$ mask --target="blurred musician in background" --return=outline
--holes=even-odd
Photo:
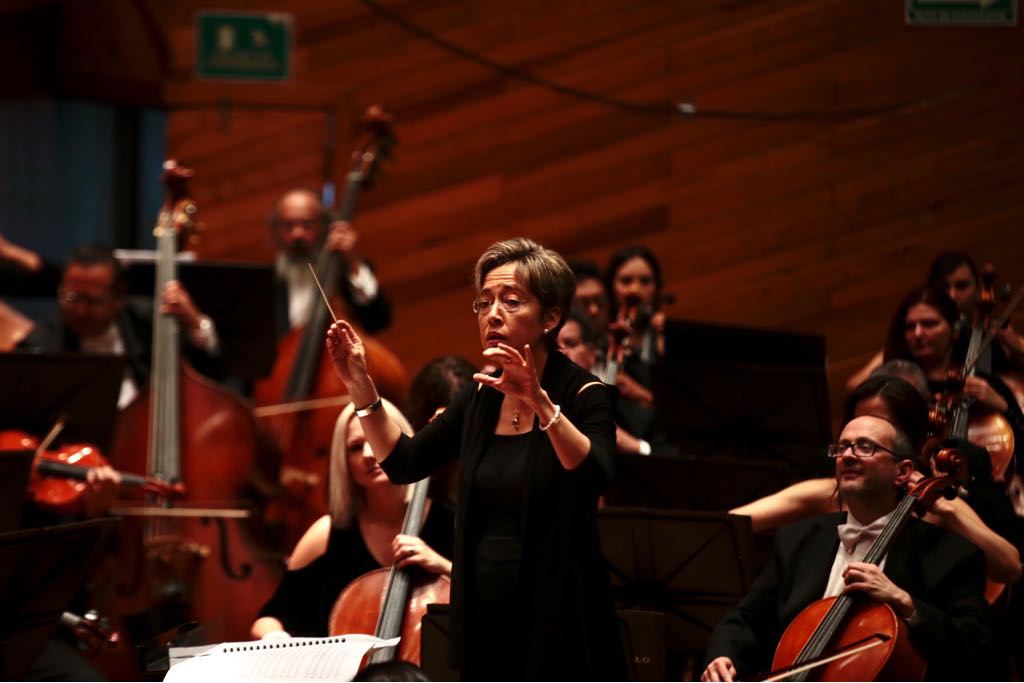
[[[604,354],[607,350],[607,334],[610,321],[610,303],[603,273],[596,264],[590,261],[573,261],[569,263],[576,280],[576,286],[573,302],[573,309],[577,310],[586,316],[598,341],[599,360],[603,360]]]
[[[280,292],[275,312],[279,334],[306,325],[319,295],[307,263],[315,265],[321,249],[335,251],[343,257],[346,269],[338,288],[356,321],[368,332],[380,331],[390,324],[391,314],[390,307],[370,264],[361,254],[358,248],[359,234],[349,222],[334,221],[314,191],[299,188],[288,191],[277,201],[269,222],[273,239],[279,251],[276,263]]]
[[[978,322],[979,311],[977,307],[981,285],[980,274],[972,258],[964,252],[952,251],[939,254],[931,265],[926,283],[931,288],[946,292],[956,305],[964,322],[956,327],[966,328]],[[996,372],[1004,372],[1012,368],[1024,370],[1024,338],[1008,324],[997,332],[998,343],[992,346],[992,369]],[[865,380],[875,368],[882,364],[884,353],[879,350],[867,364],[848,379],[847,388],[851,390]]]
[[[591,324],[591,318],[578,310],[573,308],[558,335],[558,346],[560,351],[580,367],[593,372],[598,365],[598,338]],[[652,423],[649,432],[640,436],[634,435],[618,424],[616,428],[616,445],[619,453],[645,456],[653,453],[659,455],[677,455],[677,449],[669,443],[666,437]]]
[[[103,353],[125,356],[127,363],[125,379],[117,406],[122,409],[131,402],[148,378],[151,360],[152,315],[147,309],[126,300],[122,266],[110,249],[95,245],[85,245],[74,249],[63,272],[58,293],[59,313],[39,323],[28,337],[19,344],[18,349],[39,352],[70,352]],[[160,313],[175,316],[179,320],[190,350],[190,359],[199,371],[216,375],[219,342],[214,322],[196,307],[186,289],[178,281],[170,281],[163,293]]]

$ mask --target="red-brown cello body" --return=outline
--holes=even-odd
[[[399,659],[419,665],[421,661],[421,624],[428,605],[436,603],[448,603],[450,599],[450,581],[448,577],[431,574],[416,566],[401,568],[395,566],[369,571],[351,582],[342,592],[335,603],[328,621],[328,631],[330,635],[363,633],[386,639],[401,637],[398,648],[384,648],[373,651],[367,657],[367,664]],[[402,527],[402,535],[418,535],[425,517],[429,478],[415,483]]]

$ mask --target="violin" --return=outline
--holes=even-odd
[[[910,642],[905,624],[888,604],[871,602],[850,594],[820,599],[806,607],[787,627],[776,649],[771,674],[763,680],[808,680],[813,669],[815,680],[831,681],[842,680],[921,680],[927,663]],[[941,495],[951,500],[968,478],[967,460],[954,449],[943,449],[934,456],[934,468],[941,475],[920,480],[899,503],[879,536],[875,539],[863,561],[878,566],[912,513],[923,514]]]
[[[929,415],[933,430],[932,447],[924,449],[923,456],[926,460],[936,444],[947,439],[966,439],[986,449],[990,455],[993,479],[999,483],[1005,480],[1007,471],[1014,458],[1015,443],[1013,429],[1006,417],[997,412],[989,410],[973,410],[973,400],[962,393],[965,380],[979,371],[987,374],[991,373],[991,347],[996,331],[1005,323],[1013,309],[1020,303],[1024,290],[1020,290],[998,318],[993,318],[995,303],[994,285],[995,274],[991,264],[987,264],[983,274],[978,306],[981,322],[972,327],[969,344],[963,368],[950,370],[944,390],[935,397]]]
[[[35,454],[28,489],[35,503],[45,509],[58,514],[74,514],[81,509],[83,496],[87,495],[88,487],[87,482],[89,469],[110,465],[99,449],[89,444],[69,444],[53,450],[48,450],[48,440],[41,442],[29,434],[15,430],[0,431],[0,450],[34,450]],[[182,483],[171,484],[156,477],[150,477],[118,471],[123,486],[136,487],[146,492],[173,498],[182,496],[186,492]]]
[[[401,568],[393,565],[366,573],[349,584],[338,597],[331,612],[328,629],[331,636],[353,633],[371,633],[379,638],[386,639],[402,636],[398,647],[382,648],[368,653],[365,665],[398,659],[420,665],[421,623],[429,604],[449,602],[450,596],[450,581],[448,577],[430,574],[421,568],[412,566]],[[419,535],[424,517],[429,479],[425,479],[415,483],[400,533],[407,535]]]

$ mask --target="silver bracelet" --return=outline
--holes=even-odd
[[[364,408],[355,410],[355,415],[360,418],[367,417],[374,413],[382,407],[382,400],[379,396],[376,400]]]
[[[554,414],[550,421],[543,425],[538,428],[542,431],[547,431],[551,427],[559,420],[561,416],[561,412],[560,405],[556,405]]]

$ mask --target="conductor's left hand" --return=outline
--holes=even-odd
[[[536,407],[542,392],[533,359],[533,354],[529,344],[525,345],[523,354],[511,346],[502,343],[486,349],[482,352],[486,362],[494,364],[503,369],[499,378],[481,373],[474,374],[473,380],[496,389],[509,396],[517,397],[529,405]]]

